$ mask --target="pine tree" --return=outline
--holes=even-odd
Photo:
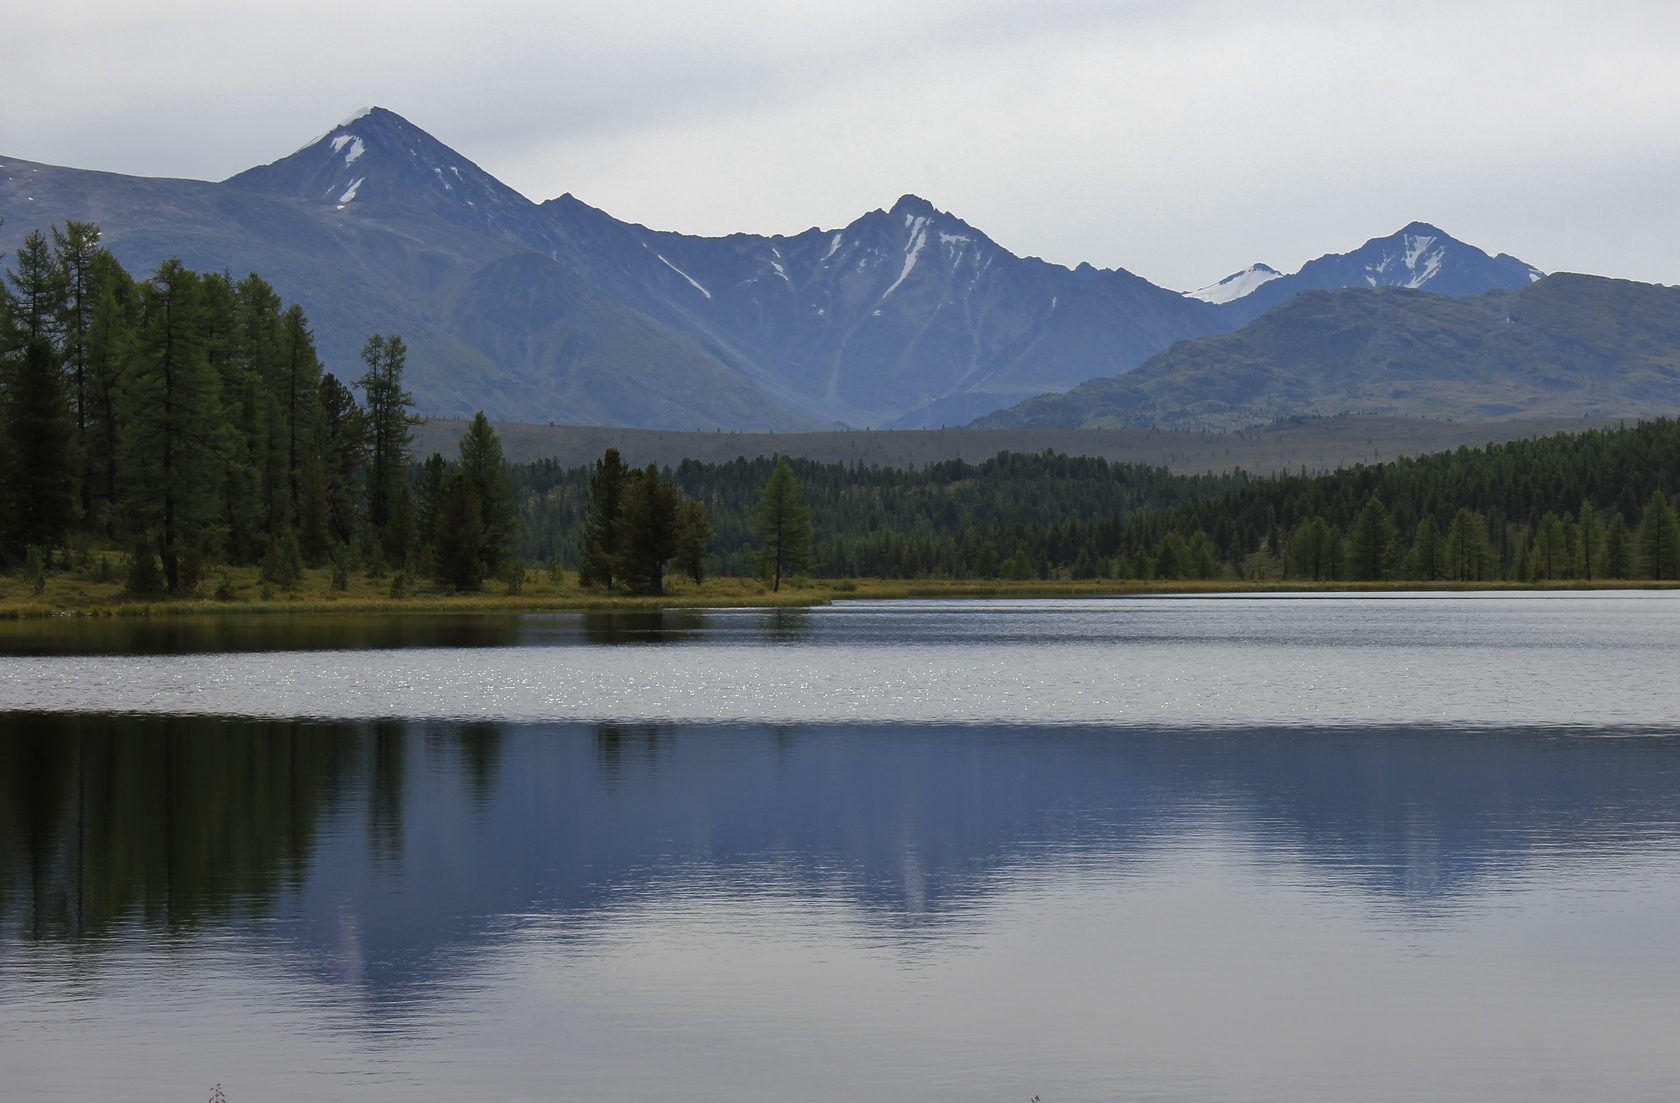
[[[90,440],[91,411],[89,359],[94,316],[100,297],[99,274],[103,267],[100,263],[99,229],[90,222],[67,221],[62,231],[55,227],[52,234],[59,283],[63,296],[59,306],[58,324],[63,337],[63,358],[70,385],[81,511],[85,515],[91,511],[93,474],[87,465],[93,453]]]
[[[621,573],[633,591],[640,594],[659,595],[663,593],[663,576],[665,564],[677,552],[680,514],[680,499],[674,485],[661,477],[656,465],[650,463],[645,470],[632,473],[626,484],[623,505],[621,531]]]
[[[1291,572],[1295,577],[1317,581],[1331,580],[1338,576],[1337,561],[1339,557],[1339,536],[1321,517],[1316,515],[1297,527],[1290,542],[1289,553]]]
[[[94,487],[88,521],[96,521],[107,537],[115,534],[118,502],[122,492],[121,465],[121,439],[125,427],[122,405],[126,374],[137,358],[139,293],[134,280],[106,253],[101,253],[96,262],[100,294],[93,311],[87,349],[87,372],[90,430],[87,437],[86,478]]]
[[[1376,495],[1370,495],[1353,528],[1350,540],[1350,567],[1353,578],[1362,581],[1380,580],[1387,574],[1396,535],[1396,528],[1388,510]]]
[[[362,497],[358,483],[360,473],[366,461],[366,417],[349,389],[329,372],[322,376],[319,388],[320,411],[312,451],[320,458],[324,500],[332,541],[347,546],[357,540],[362,519],[358,504]]]
[[[27,234],[16,255],[15,268],[8,270],[8,279],[14,295],[12,328],[7,334],[0,335],[6,342],[0,353],[21,353],[30,342],[43,341],[56,362],[61,350],[59,320],[64,292],[61,272],[52,255],[45,235],[36,229]]]
[[[1446,558],[1449,577],[1459,581],[1479,581],[1487,577],[1490,564],[1490,557],[1484,520],[1480,515],[1461,507],[1455,515],[1448,532]]]
[[[1643,512],[1636,536],[1639,564],[1644,577],[1651,580],[1672,580],[1680,578],[1680,520],[1661,491],[1654,491]]]
[[[783,577],[805,569],[809,559],[813,535],[809,507],[803,504],[803,490],[786,459],[779,459],[764,489],[755,528],[759,546],[759,572],[773,578],[773,591],[778,591]]]
[[[459,464],[462,474],[473,487],[481,514],[479,560],[485,575],[500,571],[515,546],[517,521],[515,516],[512,486],[500,441],[483,412],[478,411],[459,442]]]
[[[293,304],[284,314],[281,327],[281,354],[277,382],[286,440],[288,489],[293,515],[299,514],[302,507],[302,489],[307,461],[304,451],[314,421],[320,414],[320,391],[321,367],[302,307]]]
[[[0,553],[0,558],[13,558],[26,546],[49,548],[62,544],[68,532],[74,508],[73,433],[57,358],[44,333],[27,340],[21,359],[6,376],[6,426],[12,470],[0,491],[9,520],[7,537],[14,551],[12,557]]]
[[[435,559],[436,576],[439,583],[460,592],[478,591],[484,576],[482,549],[484,539],[481,505],[473,482],[457,467],[448,471],[444,478],[438,511]]]
[[[1621,514],[1615,511],[1605,526],[1605,530],[1601,560],[1603,577],[1614,580],[1626,580],[1634,577],[1634,541]]]
[[[413,397],[401,385],[406,363],[406,346],[400,337],[373,334],[364,345],[361,355],[368,369],[358,382],[364,394],[368,440],[367,517],[379,551],[392,566],[403,566],[407,550],[402,541],[401,525],[393,525],[407,483],[406,472],[410,457],[411,427],[419,422],[413,414]]]
[[[616,448],[607,448],[602,459],[596,462],[589,483],[579,576],[579,586],[601,586],[610,589],[619,572],[618,563],[620,552],[620,523],[628,472]]]
[[[1548,512],[1541,519],[1535,532],[1530,560],[1530,568],[1534,579],[1559,579],[1566,576],[1567,544],[1564,525],[1555,514]]]
[[[1433,517],[1426,515],[1419,521],[1414,539],[1412,556],[1413,578],[1425,581],[1435,581],[1443,576],[1445,569],[1444,547],[1440,531]]]
[[[168,592],[179,593],[183,587],[183,565],[192,545],[204,539],[220,486],[218,471],[219,382],[206,356],[206,321],[199,278],[174,259],[164,262],[142,290],[140,343],[134,363],[125,375],[128,467],[134,479],[133,501],[139,526],[156,530]]]
[[[1599,546],[1601,539],[1597,514],[1589,500],[1582,500],[1576,530],[1576,542],[1575,557],[1580,577],[1589,580],[1595,578],[1601,570]]]
[[[713,526],[706,510],[698,501],[684,500],[679,513],[676,557],[680,569],[695,585],[699,585],[705,578],[705,559],[708,547],[714,535]]]

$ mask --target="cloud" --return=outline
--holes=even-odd
[[[5,155],[131,172],[218,178],[285,154],[364,102],[390,106],[537,200],[569,190],[621,217],[691,232],[784,231],[838,224],[910,190],[960,214],[1015,251],[1126,268],[1169,286],[1198,286],[1257,259],[1287,268],[1422,217],[1491,250],[1513,252],[1537,264],[1676,282],[1680,264],[1661,243],[1680,239],[1680,216],[1669,199],[1680,158],[1664,136],[1680,131],[1680,8],[1664,3],[1341,3],[1246,0],[967,2],[740,0],[648,5],[512,2],[337,5],[311,0],[281,9],[161,1],[142,6],[43,6],[18,15],[12,86],[52,88],[51,97],[9,97],[0,108]]]

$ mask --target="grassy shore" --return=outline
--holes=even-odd
[[[1519,583],[1336,582],[1227,580],[1206,581],[1028,580],[785,580],[779,593],[757,579],[715,578],[698,585],[672,577],[663,596],[632,596],[578,588],[574,572],[556,582],[544,572],[531,571],[517,594],[500,582],[489,582],[479,594],[449,594],[423,582],[394,587],[392,576],[351,575],[344,590],[334,589],[330,570],[310,570],[295,591],[276,590],[263,584],[255,567],[214,570],[193,595],[170,599],[136,598],[125,593],[121,582],[96,570],[50,572],[41,594],[21,575],[0,576],[0,619],[63,616],[155,616],[283,613],[288,614],[497,613],[569,610],[646,610],[668,608],[813,606],[849,599],[1015,598],[1238,593],[1382,592],[1531,589],[1535,590],[1675,588],[1677,583],[1586,581]]]

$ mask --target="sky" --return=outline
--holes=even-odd
[[[1509,252],[1539,267],[1680,284],[1680,5],[1670,0],[967,0],[643,0],[509,0],[254,4],[239,0],[19,0],[5,15],[8,95],[0,98],[0,156],[139,175],[218,179],[289,154],[364,105],[393,109],[535,201],[568,192],[622,219],[693,234],[778,233],[839,226],[912,192],[959,216],[1018,254],[1128,269],[1168,288],[1197,288],[1259,260],[1285,271],[1421,219],[1491,252]]]

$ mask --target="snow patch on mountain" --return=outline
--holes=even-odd
[[[906,215],[906,223],[910,236],[906,249],[906,254],[902,270],[894,281],[880,297],[883,301],[893,293],[911,273],[927,243],[927,225],[930,220],[925,216],[916,216]]]
[[[360,187],[366,178],[361,176],[353,181],[345,191],[338,198],[338,209],[342,209],[355,199]]]
[[[1185,297],[1215,304],[1221,304],[1243,298],[1270,281],[1280,278],[1283,274],[1263,263],[1256,263],[1248,268],[1228,276],[1212,284],[1196,290],[1184,292]]]
[[[664,264],[684,279],[704,296],[708,301],[713,298],[712,293],[691,276],[661,254],[655,254],[658,260]]]

